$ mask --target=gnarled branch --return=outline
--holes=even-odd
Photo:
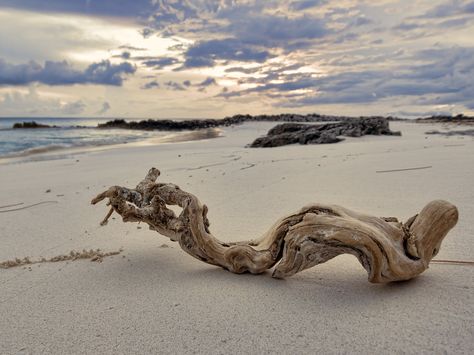
[[[345,253],[355,255],[368,273],[370,282],[379,283],[411,279],[426,270],[430,261],[438,252],[443,239],[459,218],[457,208],[449,202],[438,200],[429,203],[416,215],[403,224],[395,218],[379,218],[358,213],[336,205],[312,204],[293,214],[279,220],[260,239],[242,242],[226,243],[220,241],[211,234],[207,217],[207,206],[202,204],[196,196],[182,190],[176,185],[155,182],[161,172],[153,167],[135,189],[113,186],[93,199],[92,205],[108,198],[111,209],[121,215],[124,222],[146,222],[150,228],[178,243],[184,251],[196,258],[210,264],[220,266],[234,273],[261,273],[275,266],[273,277],[284,278]],[[183,211],[177,216],[168,206],[179,205]],[[111,213],[101,222],[105,224]]]

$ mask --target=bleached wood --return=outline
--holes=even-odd
[[[146,222],[150,228],[178,243],[185,252],[204,262],[222,267],[234,273],[261,273],[275,266],[273,277],[284,278],[345,253],[355,255],[367,272],[370,282],[379,283],[411,279],[426,270],[430,261],[438,252],[443,239],[459,218],[457,208],[449,202],[436,200],[429,203],[416,215],[403,224],[395,218],[382,218],[361,214],[336,205],[314,204],[304,207],[299,211],[279,220],[260,239],[243,242],[225,243],[220,241],[211,234],[207,217],[208,207],[201,203],[197,197],[173,184],[155,182],[161,172],[153,167],[135,189],[113,186],[93,199],[93,205],[107,198],[112,209],[122,216],[124,222]],[[179,205],[183,211],[177,216],[168,205]],[[101,223],[106,223],[110,213]]]

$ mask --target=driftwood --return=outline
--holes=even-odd
[[[92,205],[109,198],[110,211],[101,224],[106,224],[107,220],[114,211],[121,215],[124,222],[146,222],[150,228],[178,243],[184,251],[201,261],[221,267],[235,273],[261,273],[275,266],[273,277],[284,278],[345,253],[355,255],[368,273],[369,282],[380,283],[411,279],[426,270],[430,261],[439,251],[441,242],[451,228],[456,224],[458,216],[457,208],[449,202],[438,200],[429,203],[416,215],[403,224],[393,217],[381,218],[365,215],[334,205],[315,204],[304,207],[300,211],[279,220],[260,239],[242,242],[224,243],[215,238],[209,230],[208,209],[196,196],[182,190],[174,184],[155,182],[160,174],[158,169],[152,168],[144,179],[133,189],[113,186],[93,199]],[[179,205],[183,211],[177,216],[167,205]]]

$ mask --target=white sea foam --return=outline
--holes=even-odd
[[[198,140],[215,138],[222,135],[222,130],[213,128],[193,131],[172,132],[162,131],[149,131],[114,129],[100,129],[93,127],[91,123],[87,122],[90,127],[85,127],[82,120],[68,122],[68,126],[61,126],[57,119],[53,121],[47,121],[37,120],[38,123],[60,126],[55,128],[13,129],[11,127],[15,122],[10,119],[9,123],[10,128],[6,128],[4,120],[0,133],[0,159],[12,159],[43,155],[45,159],[53,158],[52,155],[63,153],[75,152],[93,149],[100,147],[108,147],[117,146],[127,143],[131,144],[150,145]],[[24,118],[17,121],[24,122]]]

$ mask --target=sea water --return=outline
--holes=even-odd
[[[101,146],[128,143],[163,136],[170,132],[146,131],[119,129],[98,129],[97,124],[105,122],[110,119],[99,119],[81,118],[77,119],[61,118],[0,118],[0,158],[5,157],[16,157],[29,155],[70,148],[75,148]],[[52,126],[56,126],[59,128],[49,128],[13,129],[12,127],[15,123],[28,122],[32,121],[41,124]]]

